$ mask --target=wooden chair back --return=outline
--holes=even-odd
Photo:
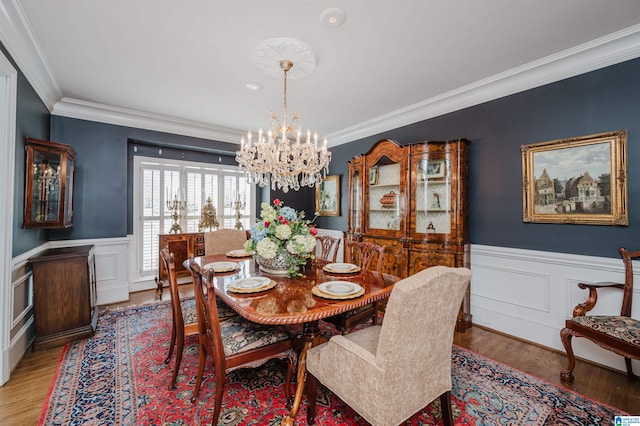
[[[290,396],[290,385],[295,354],[293,347],[293,339],[283,330],[274,326],[264,326],[250,322],[238,316],[220,322],[219,318],[215,292],[209,289],[205,294],[206,283],[213,283],[214,277],[214,269],[202,270],[197,262],[192,259],[189,265],[192,275],[198,313],[199,335],[199,367],[194,391],[191,400],[195,402],[200,389],[207,354],[213,358],[215,369],[215,394],[213,419],[212,424],[217,424],[221,409],[226,373],[239,368],[254,368],[273,358],[284,359],[288,361],[285,382],[285,395],[288,400]]]
[[[380,273],[382,268],[385,246],[375,244],[368,242],[362,242],[345,240],[345,260],[346,262],[355,264],[363,269],[370,269]]]
[[[176,359],[174,365],[172,377],[168,388],[171,390],[175,384],[180,366],[181,362],[184,345],[184,338],[190,335],[194,335],[198,333],[198,322],[193,309],[186,313],[190,321],[185,323],[185,314],[182,301],[180,297],[174,258],[174,254],[169,252],[169,247],[164,247],[160,252],[160,257],[167,272],[170,290],[170,296],[172,311],[172,327],[168,354],[165,360],[165,364],[169,363],[172,357],[174,346],[176,349]]]
[[[568,381],[574,381],[573,371],[575,367],[575,357],[572,346],[572,337],[584,337],[601,347],[624,357],[628,376],[634,378],[631,359],[640,359],[640,344],[636,337],[640,331],[640,320],[631,318],[632,311],[633,281],[633,260],[640,257],[640,251],[630,252],[623,247],[619,247],[619,251],[622,257],[625,270],[625,283],[608,282],[588,283],[579,283],[578,287],[589,291],[586,301],[577,305],[573,311],[573,317],[566,320],[565,326],[559,333],[568,358],[568,367],[561,371],[561,379]],[[596,306],[598,298],[598,289],[615,288],[623,291],[620,315],[606,315],[600,314],[593,316],[586,315]],[[622,320],[621,316],[627,318]]]
[[[317,245],[315,255],[316,259],[322,260],[334,263],[336,260],[341,240],[342,239],[330,236],[316,236]]]

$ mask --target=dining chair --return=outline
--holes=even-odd
[[[205,255],[224,254],[232,250],[244,249],[244,244],[248,238],[248,234],[246,230],[230,229],[217,229],[219,230],[204,233],[205,247]]]
[[[640,359],[640,320],[631,317],[632,313],[633,280],[634,276],[632,260],[640,258],[640,251],[629,252],[624,247],[620,247],[619,251],[622,257],[625,270],[625,283],[604,282],[594,283],[579,283],[578,286],[582,289],[588,289],[589,293],[586,301],[577,305],[574,309],[572,318],[566,320],[565,326],[560,333],[560,337],[568,357],[568,367],[561,371],[561,379],[568,381],[574,381],[573,371],[575,367],[575,358],[572,346],[572,337],[583,337],[605,349],[624,357],[628,377],[637,377],[632,370],[632,359]],[[598,315],[585,315],[595,307],[598,299],[598,290],[606,288],[622,290],[622,297],[620,314],[606,315],[602,313]]]
[[[436,266],[419,272],[396,283],[389,298],[384,324],[365,328],[346,335],[335,335],[329,341],[308,350],[306,360],[307,376],[308,424],[314,424],[318,382],[322,384],[374,426],[398,425],[422,409],[434,400],[439,397],[444,425],[453,425],[451,402],[452,378],[451,374],[452,350],[455,326],[460,305],[471,278],[471,271],[466,268],[453,268],[442,266]]]
[[[328,236],[316,236],[317,246],[316,244],[315,257],[316,259],[334,263],[336,262],[338,252],[340,247],[340,243],[341,239],[336,237]]]
[[[198,334],[197,311],[194,298],[187,298],[183,300],[180,296],[179,286],[177,280],[177,276],[175,268],[174,254],[169,252],[169,248],[165,247],[160,252],[160,256],[163,262],[169,278],[170,296],[172,311],[172,324],[170,341],[168,354],[164,361],[167,365],[170,361],[175,347],[176,351],[176,356],[171,380],[169,386],[169,390],[174,388],[181,363],[184,346],[184,341],[187,336]],[[228,308],[226,304],[221,302],[219,313],[222,321],[237,315],[232,309]]]
[[[369,269],[373,266],[373,270],[379,274],[381,273],[385,246],[375,244],[368,242],[349,241],[346,238],[344,242],[345,250],[344,256],[347,263],[352,263],[358,266],[362,269]],[[326,318],[323,320],[334,325],[341,334],[349,333],[357,325],[367,321],[376,314],[376,308],[374,304],[368,304],[353,310],[332,317]]]
[[[214,290],[209,290],[205,296],[205,281],[211,283],[214,278],[213,269],[204,270],[192,259],[189,265],[192,274],[198,314],[199,344],[199,364],[196,382],[191,400],[193,403],[197,399],[202,381],[204,368],[207,355],[211,356],[214,365],[216,385],[212,425],[216,425],[220,415],[226,374],[240,368],[255,368],[272,359],[282,359],[287,361],[287,369],[285,379],[285,400],[289,401],[291,394],[290,387],[293,368],[296,356],[293,346],[294,340],[283,328],[276,326],[267,326],[251,322],[239,316],[220,322],[218,318],[216,303],[211,303],[211,297],[215,297]]]

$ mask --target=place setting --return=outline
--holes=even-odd
[[[231,250],[225,253],[226,256],[232,258],[244,258],[252,256],[252,252],[248,252],[243,249],[234,249],[236,250]]]
[[[353,274],[358,273],[362,270],[360,267],[354,264],[348,263],[330,263],[322,267],[323,271],[332,274]]]
[[[312,293],[316,296],[329,299],[350,299],[362,296],[365,292],[363,287],[356,283],[345,281],[329,281],[317,285],[312,288]]]
[[[275,287],[276,286],[276,282],[267,277],[257,276],[259,277],[247,277],[236,280],[231,283],[227,286],[227,291],[238,293],[253,293],[265,291]]]
[[[203,265],[203,269],[212,269],[216,273],[223,273],[230,272],[234,271],[238,269],[240,265],[236,262],[224,261],[220,261],[218,262],[214,262]]]

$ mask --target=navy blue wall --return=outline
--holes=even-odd
[[[342,215],[336,218],[322,217],[317,220],[319,227],[345,230],[347,225],[345,210],[347,205],[347,161],[356,154],[365,153],[377,141],[384,138],[393,139],[402,144],[426,140],[445,140],[465,138],[470,140],[470,241],[478,244],[610,257],[618,257],[618,246],[624,246],[630,249],[639,249],[640,223],[640,122],[640,58],[631,61],[496,100],[332,148],[333,157],[330,174],[342,174]],[[629,183],[629,227],[583,225],[535,224],[522,222],[522,175],[520,145],[618,130],[628,129]]]
[[[132,216],[131,199],[132,181],[130,173],[133,154],[132,146],[138,145],[140,154],[153,156],[157,149],[149,149],[149,145],[164,148],[164,155],[173,158],[206,161],[211,156],[192,152],[196,149],[208,154],[221,153],[233,153],[236,145],[227,143],[140,129],[94,122],[57,116],[51,116],[51,139],[72,145],[76,153],[74,184],[74,205],[73,226],[67,229],[51,230],[49,234],[51,240],[122,237],[132,233]]]
[[[42,244],[47,241],[47,230],[23,229],[24,218],[25,190],[25,173],[26,159],[25,144],[27,136],[46,140],[49,136],[49,112],[33,88],[2,44],[0,44],[0,49],[18,71],[17,88],[16,130],[15,167],[13,210],[13,231],[12,256],[16,256]]]

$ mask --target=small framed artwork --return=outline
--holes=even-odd
[[[523,178],[523,222],[628,226],[627,195],[627,130],[618,131],[544,142],[521,146]]]
[[[431,179],[444,179],[446,176],[446,160],[442,159],[437,160],[419,160],[417,167],[418,175],[417,177],[419,181],[423,181]]]
[[[375,167],[371,167],[369,170],[369,184],[372,185],[376,185],[378,180],[378,168],[376,165]]]
[[[321,183],[316,188],[316,212],[321,216],[340,216],[340,175],[326,176]]]

